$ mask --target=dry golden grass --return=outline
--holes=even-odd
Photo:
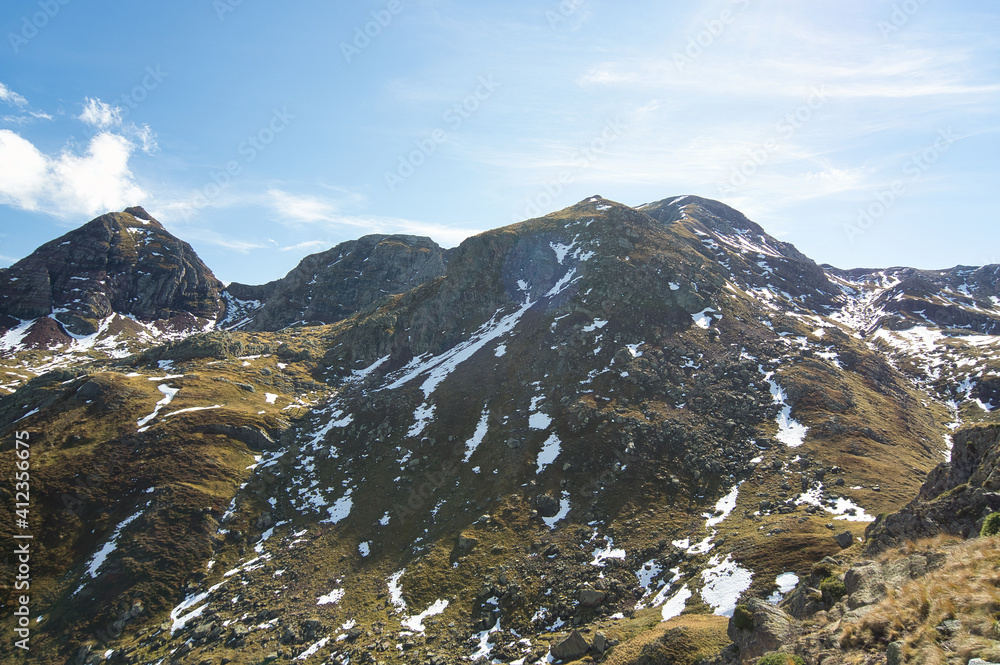
[[[969,657],[980,657],[993,661],[1000,657],[1000,537],[982,538],[961,542],[948,538],[939,538],[910,545],[903,550],[904,555],[913,550],[944,549],[948,558],[942,567],[895,590],[890,590],[888,597],[857,622],[843,627],[840,642],[846,648],[877,648],[897,640],[904,640],[904,656],[908,661],[929,664],[949,662],[949,658],[961,657],[964,663]],[[947,620],[957,620],[962,626],[948,635],[936,628]]]
[[[730,643],[726,633],[728,618],[707,615],[683,615],[639,635],[614,648],[605,661],[607,665],[623,665],[640,664],[644,665],[673,664],[683,665],[695,662],[699,659],[715,654]]]

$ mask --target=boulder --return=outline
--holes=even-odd
[[[550,493],[547,493],[539,496],[536,501],[539,513],[543,517],[553,517],[559,513],[560,509],[560,503],[558,499]]]
[[[901,641],[896,641],[889,644],[887,649],[886,656],[887,656],[886,665],[903,665],[903,647],[904,643]]]
[[[610,645],[609,644],[606,635],[602,632],[596,632],[592,645],[593,650],[598,654],[603,654]]]
[[[743,623],[743,628],[737,627],[735,617],[730,619],[727,630],[727,635],[739,649],[741,659],[745,662],[759,657],[768,652],[779,650],[782,645],[794,636],[794,619],[779,608],[761,599],[751,599],[744,606],[752,619],[752,628]]]
[[[592,589],[581,589],[579,593],[579,599],[581,606],[591,608],[601,606],[607,597],[607,593]]]
[[[568,637],[552,646],[551,651],[552,656],[556,661],[565,662],[575,660],[586,654],[590,649],[590,645],[579,631],[574,630]]]
[[[871,605],[880,601],[887,595],[885,579],[881,565],[872,561],[864,561],[856,564],[849,569],[845,575],[844,582],[848,597],[848,608],[854,609],[864,606]]]

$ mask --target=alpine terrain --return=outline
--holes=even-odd
[[[1000,423],[1000,267],[844,269],[818,264],[723,203],[686,195],[633,208],[595,196],[562,211],[471,237],[452,250],[415,235],[370,235],[306,258],[284,278],[261,286],[221,283],[191,249],[140,208],[103,215],[0,271],[0,525],[4,540],[2,661],[53,664],[463,663],[785,663],[784,654],[812,663],[962,663],[1000,659],[1000,537]],[[30,543],[30,581],[18,578],[22,543]],[[30,502],[13,481],[28,468]]]

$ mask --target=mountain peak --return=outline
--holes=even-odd
[[[144,222],[151,222],[159,226],[159,222],[153,218],[142,206],[133,206],[125,209],[123,212],[131,215],[137,219]]]
[[[221,284],[189,245],[171,234],[142,208],[134,207],[125,211],[105,214],[62,236],[43,245],[0,275],[0,314],[22,321],[51,316],[73,334],[88,335],[96,332],[101,322],[113,313],[150,321],[168,319],[180,314],[213,319],[218,314]]]

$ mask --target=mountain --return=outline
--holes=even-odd
[[[183,314],[213,320],[219,312],[219,295],[222,285],[188,245],[170,234],[141,208],[135,207],[123,212],[104,215],[77,229],[40,247],[29,256],[0,272],[0,316],[24,320],[50,317],[68,334],[83,336],[96,333],[101,321],[113,313],[149,321],[166,320]]]
[[[445,251],[429,238],[403,235],[369,235],[356,240],[346,242],[326,251],[308,256],[284,278],[259,286],[231,283],[226,289],[227,317],[219,324],[225,328],[260,331],[275,331],[292,325],[333,323],[344,319],[383,297],[401,293],[445,274]]]
[[[75,365],[90,359],[123,357],[146,345],[212,328],[222,308],[221,284],[188,244],[175,237],[140,207],[132,207],[123,212],[104,215],[42,246],[9,268],[0,270],[0,359],[20,350],[16,372],[8,372],[1,386],[9,391],[28,377],[23,373],[38,374],[57,367]]]
[[[997,505],[994,480],[1000,351],[997,268],[842,270],[817,264],[723,203],[684,195],[633,208],[595,196],[551,215],[479,234],[446,253],[425,238],[369,237],[308,258],[283,280],[259,287],[236,285],[222,295],[228,311],[213,330],[163,342],[149,341],[126,357],[88,358],[13,384],[0,402],[0,437],[28,431],[32,441],[33,590],[33,655],[43,662],[201,663],[286,661],[448,663],[466,660],[667,662],[670,653],[720,663],[758,655],[763,644],[808,652],[811,643],[765,632],[768,616],[791,631],[796,620],[860,608],[853,570],[875,552],[915,535],[973,535]],[[33,350],[10,343],[6,371],[16,373]],[[817,590],[828,576],[850,585],[836,600]],[[0,523],[9,535],[14,498],[4,493]],[[873,633],[855,648],[871,650],[886,641]],[[976,499],[957,503],[963,484]],[[7,455],[0,473],[14,473]]]

